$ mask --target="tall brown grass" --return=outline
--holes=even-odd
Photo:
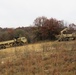
[[[48,43],[43,44],[39,47],[41,47],[41,50],[38,51],[34,50],[35,48],[36,50],[35,46],[33,46],[33,50],[28,50],[30,49],[29,48],[28,46],[24,48],[26,49],[22,50],[24,51],[18,50],[17,51],[16,47],[14,52],[9,52],[11,53],[1,51],[0,54],[0,75],[76,75],[76,42],[60,42],[62,43],[55,42],[57,43],[47,44]]]

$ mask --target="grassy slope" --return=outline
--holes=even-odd
[[[5,49],[0,51],[0,75],[76,75],[76,64],[75,66],[76,62],[76,41],[71,41],[73,42],[47,42],[35,44],[32,44],[20,47],[17,47]]]

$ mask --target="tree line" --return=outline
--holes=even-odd
[[[0,41],[12,40],[13,39],[16,37],[21,36],[23,36],[27,38],[29,43],[34,42],[46,40],[56,40],[56,35],[59,35],[61,30],[65,28],[66,27],[70,27],[72,30],[76,29],[76,25],[72,23],[73,24],[69,24],[68,26],[65,25],[64,21],[55,19],[56,18],[52,18],[48,19],[47,17],[41,16],[43,17],[37,17],[34,21],[32,26],[25,27],[11,28],[0,28]]]

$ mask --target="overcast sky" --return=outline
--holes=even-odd
[[[0,0],[0,27],[20,27],[25,26],[23,27],[31,25],[37,17],[45,16],[45,17],[49,18],[53,17],[51,18],[55,18],[59,20],[64,20],[71,23],[75,23],[76,25],[76,0]]]

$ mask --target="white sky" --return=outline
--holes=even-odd
[[[76,25],[76,0],[0,0],[0,27],[19,27],[26,26],[30,26],[30,24],[32,24],[37,17],[45,16],[45,17],[49,18],[53,17],[51,18],[55,18],[59,20],[64,20],[71,23],[75,23]]]

